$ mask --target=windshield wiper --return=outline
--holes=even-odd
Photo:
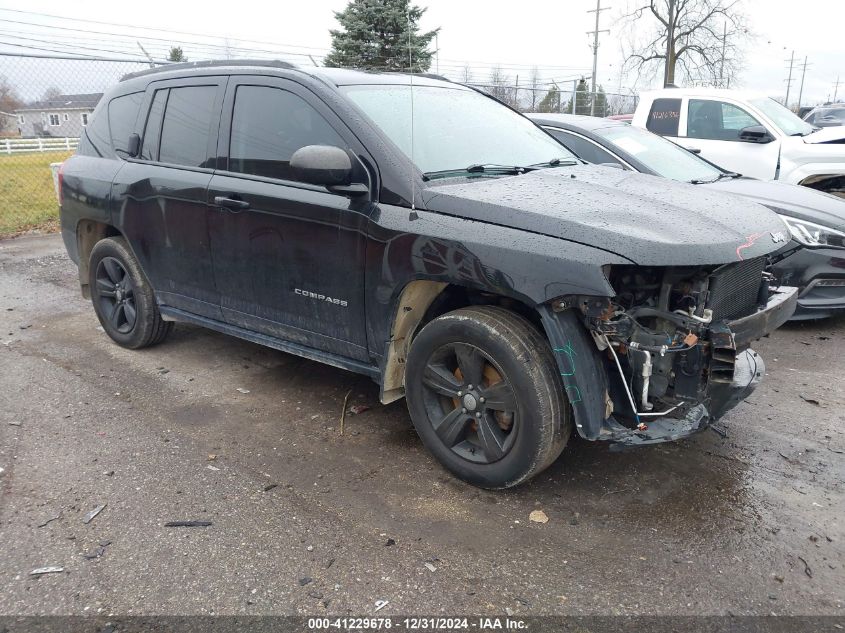
[[[688,181],[691,184],[697,185],[702,184],[711,184],[719,181],[726,178],[730,178],[733,179],[741,177],[742,175],[736,172],[724,172],[719,174],[716,178],[709,180],[695,179]]]
[[[490,164],[473,164],[463,168],[432,171],[423,173],[423,180],[427,181],[437,177],[445,177],[467,173],[471,174],[482,173],[486,173],[500,175],[518,175],[537,168],[532,166],[525,167],[512,165]]]
[[[534,168],[554,167],[563,166],[574,166],[579,164],[579,161],[576,159],[566,159],[554,158],[546,162],[538,163],[529,165],[529,167]]]

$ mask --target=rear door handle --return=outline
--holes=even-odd
[[[215,206],[224,208],[235,211],[239,211],[248,210],[250,207],[250,203],[246,201],[224,196],[214,196],[214,202]]]

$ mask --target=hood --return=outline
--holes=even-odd
[[[840,125],[831,127],[824,127],[801,138],[805,144],[834,143],[845,143],[845,126]]]
[[[770,208],[779,213],[825,226],[841,231],[845,231],[845,199],[806,187],[775,181],[764,181],[747,178],[734,178],[699,186],[739,195]]]
[[[473,179],[450,185],[448,180],[436,181],[422,193],[427,209],[434,211],[547,235],[596,247],[624,257],[637,264],[661,266],[722,264],[767,254],[782,246],[782,238],[788,239],[789,232],[784,223],[770,210],[742,198],[700,187],[653,176],[606,167],[586,165],[543,169],[516,176]]]

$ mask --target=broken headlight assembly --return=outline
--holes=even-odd
[[[789,228],[793,238],[801,244],[808,247],[820,247],[829,246],[845,248],[845,233],[822,225],[784,215],[780,215]]]
[[[616,292],[614,297],[598,301],[594,298],[579,303],[586,325],[600,351],[605,354],[611,387],[609,396],[616,419],[626,421],[633,428],[645,428],[647,420],[665,416],[681,417],[692,407],[708,401],[712,387],[717,383],[730,384],[734,379],[734,368],[739,350],[727,323],[756,313],[768,301],[771,276],[765,272],[765,257],[715,267],[675,267],[671,268],[613,267],[608,278]]]

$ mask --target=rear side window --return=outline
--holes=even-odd
[[[621,164],[620,161],[607,151],[590,141],[579,136],[555,129],[547,129],[548,132],[563,144],[578,157],[587,162],[595,164]]]
[[[231,132],[228,170],[278,179],[294,180],[290,170],[289,161],[295,151],[307,145],[330,145],[345,148],[346,144],[338,134],[320,114],[302,98],[290,92],[278,88],[255,86],[239,86],[236,93]]]
[[[127,154],[129,136],[135,131],[135,125],[140,106],[143,100],[143,92],[138,92],[121,96],[111,100],[108,106],[108,119],[112,148],[121,156],[126,156]]]
[[[159,162],[195,167],[202,167],[207,165],[209,135],[212,121],[215,117],[214,104],[217,86],[191,86],[170,89],[162,123],[159,157]]]
[[[677,98],[658,98],[653,101],[646,125],[648,130],[657,134],[665,136],[678,136],[679,122],[681,106],[681,99]]]

